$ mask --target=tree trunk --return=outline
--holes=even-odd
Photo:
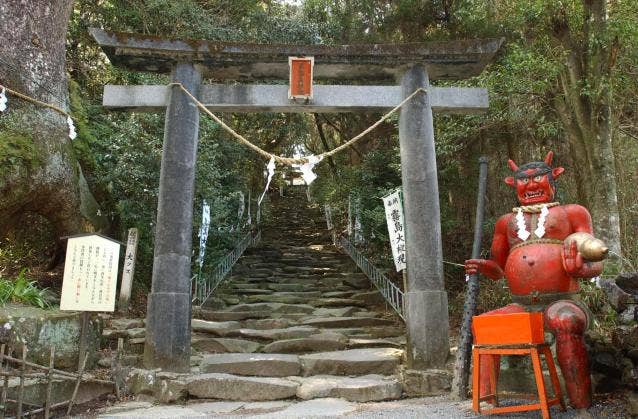
[[[78,232],[81,228],[80,195],[78,183],[79,167],[74,157],[65,116],[50,109],[30,103],[8,94],[8,109],[0,118],[0,234],[12,229],[11,221],[28,211],[39,213],[51,222],[57,236]],[[29,1],[5,0],[0,3],[0,32],[3,38],[0,44],[0,84],[46,103],[53,104],[63,109],[68,109],[68,95],[65,65],[65,46],[67,27],[73,4],[71,0]]]
[[[612,144],[612,121],[610,108],[611,96],[609,77],[614,64],[614,46],[609,50],[604,45],[603,39],[608,38],[607,30],[606,1],[602,0],[583,1],[584,25],[581,33],[572,32],[565,13],[556,17],[554,23],[554,37],[567,52],[564,71],[559,76],[560,93],[554,102],[556,111],[563,124],[570,147],[575,168],[579,171],[577,186],[579,201],[591,210],[596,235],[606,242],[612,252],[621,254],[621,244],[620,225],[615,168],[615,162]]]

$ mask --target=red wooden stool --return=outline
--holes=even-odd
[[[533,410],[541,410],[543,419],[550,419],[549,407],[558,404],[564,412],[565,406],[556,369],[549,346],[544,340],[542,313],[516,313],[512,314],[477,316],[473,317],[473,327],[475,342],[473,349],[473,410],[478,413],[492,414],[505,413]],[[485,355],[527,355],[531,357],[538,394],[538,403],[498,407],[497,374],[495,369],[490,370],[490,394],[484,395],[480,394],[480,376],[481,358]],[[541,354],[545,356],[554,392],[554,398],[548,398],[540,356]],[[495,408],[481,410],[480,405],[481,401],[489,401]]]

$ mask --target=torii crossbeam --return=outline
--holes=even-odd
[[[497,39],[394,45],[270,45],[163,39],[143,35],[108,32],[93,28],[91,32],[113,64],[133,70],[172,73],[172,81],[181,83],[210,109],[219,112],[370,112],[391,109],[420,87],[428,92],[413,98],[400,111],[399,132],[406,229],[407,266],[406,319],[408,334],[408,367],[414,369],[444,368],[449,352],[449,329],[447,296],[444,285],[440,217],[432,112],[472,113],[488,108],[487,90],[483,89],[430,87],[429,79],[460,79],[478,75],[500,47],[502,40]],[[156,231],[152,289],[148,301],[145,366],[172,371],[188,371],[190,362],[190,270],[193,196],[199,115],[198,109],[179,87],[157,86],[105,86],[103,104],[109,108],[152,111],[166,110],[165,130]],[[401,80],[401,85],[315,85],[313,100],[307,104],[288,101],[286,85],[201,85],[202,77],[224,80],[288,80],[288,56],[314,56],[314,78],[382,82]]]

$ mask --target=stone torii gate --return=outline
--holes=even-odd
[[[419,94],[401,108],[399,130],[405,214],[407,259],[406,321],[408,334],[408,368],[420,370],[443,367],[449,354],[448,303],[444,283],[438,187],[432,112],[470,113],[484,110],[489,106],[486,89],[429,86],[429,79],[460,79],[479,74],[501,45],[501,39],[442,42],[399,45],[262,45],[238,43],[161,39],[145,35],[116,33],[92,28],[91,33],[114,65],[133,70],[170,73],[174,82],[179,82],[211,110],[217,112],[376,112],[390,110],[418,88],[426,89],[427,94]],[[147,367],[180,372],[189,370],[190,356],[192,210],[194,193],[194,180],[200,111],[178,86],[106,86],[104,90],[103,104],[107,108],[156,111],[166,108],[165,130],[161,169],[155,243],[152,288],[148,301],[146,342],[144,360]],[[235,84],[201,85],[202,77],[220,80],[288,80],[288,56],[315,56],[314,79],[358,80],[394,82],[400,79],[400,85],[314,85],[314,99],[307,104],[288,100],[288,85]]]

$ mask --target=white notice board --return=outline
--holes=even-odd
[[[116,292],[120,244],[103,236],[93,234],[73,237],[68,238],[60,306],[60,310],[85,311],[115,311],[115,296]]]

